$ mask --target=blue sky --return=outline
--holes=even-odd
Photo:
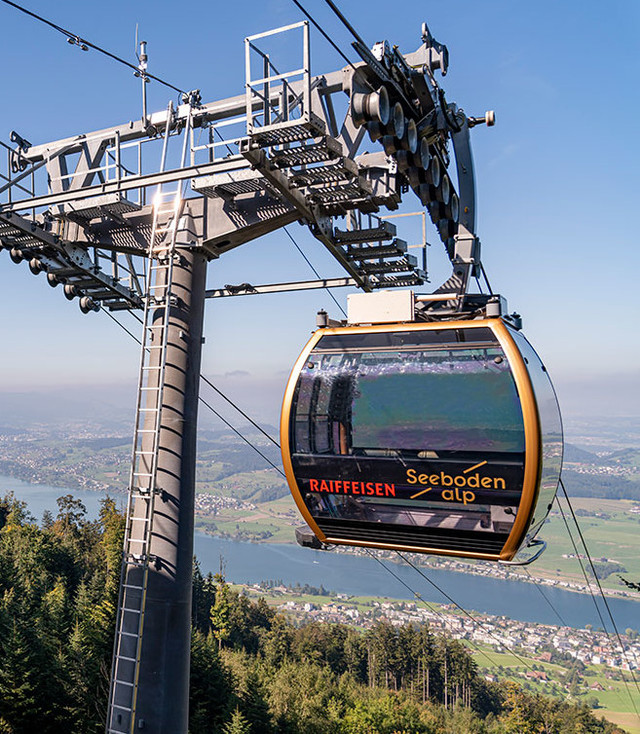
[[[521,3],[507,0],[389,3],[353,0],[340,5],[368,45],[385,38],[407,52],[420,46],[420,24],[426,20],[436,38],[449,46],[451,65],[443,84],[449,98],[474,116],[495,109],[497,126],[473,130],[483,260],[493,286],[524,318],[525,332],[549,366],[566,412],[639,413],[638,275],[640,258],[635,224],[640,175],[640,147],[637,141],[640,7],[635,0]],[[135,26],[149,45],[150,71],[185,89],[200,88],[205,102],[244,92],[243,37],[302,19],[290,0],[246,1],[240,4],[111,1],[107,6],[71,0],[24,0],[30,9],[133,62]],[[62,36],[5,5],[0,5],[0,24],[4,31],[0,59],[5,70],[4,103],[0,109],[0,137],[6,141],[13,128],[35,144],[124,122],[140,115],[139,83],[128,70],[92,51],[84,53],[66,43]],[[86,315],[22,266],[15,265],[0,252],[0,390],[9,391],[81,384],[116,384],[136,380],[138,347],[103,314]],[[242,372],[228,383],[237,396],[258,384],[270,385],[268,403],[277,404],[283,378],[312,329],[319,307],[338,315],[332,300],[323,292],[212,300],[207,304],[204,373],[213,376]],[[261,283],[312,278],[308,266],[281,232],[227,254],[209,266],[209,287],[236,282]],[[323,276],[340,275],[340,269],[304,228],[293,224],[289,230]],[[321,0],[303,2],[351,58],[348,34]],[[345,64],[318,34],[312,34],[313,72],[320,73],[340,68]],[[431,231],[430,269],[434,288],[447,276],[447,262]],[[164,109],[171,95],[154,82],[149,87],[150,109]],[[409,194],[406,211],[419,209],[419,201]],[[334,293],[344,303],[346,290]]]

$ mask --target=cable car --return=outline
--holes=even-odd
[[[562,460],[562,428],[557,399],[545,367],[522,333],[509,322],[509,317],[466,319],[455,321],[401,323],[317,329],[303,350],[292,371],[285,393],[281,421],[281,445],[286,476],[296,504],[314,535],[315,548],[341,544],[516,563],[516,554],[527,546],[543,545],[527,563],[543,552],[544,542],[534,540],[548,513],[557,490]]]

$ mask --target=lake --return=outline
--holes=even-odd
[[[218,572],[222,560],[228,581],[239,583],[254,583],[269,579],[280,580],[287,585],[308,584],[341,593],[407,599],[413,599],[411,592],[372,558],[303,548],[296,545],[260,544],[220,539],[197,532],[195,539],[195,553],[204,572]],[[512,580],[496,579],[429,568],[423,570],[428,577],[459,604],[467,609],[509,617],[517,620],[557,625],[561,622],[534,584]],[[0,495],[10,490],[20,499],[26,502],[31,513],[40,520],[44,511],[57,512],[56,498],[70,492],[85,504],[90,518],[97,517],[101,497],[99,493],[34,485],[13,478],[0,476]],[[580,628],[590,623],[595,629],[601,626],[593,601],[589,596],[543,585],[544,594],[569,625]],[[409,565],[385,562],[395,575],[428,602],[450,603]],[[609,604],[619,630],[640,628],[640,602],[609,597]],[[113,495],[118,505],[126,506],[125,494]],[[602,608],[602,617],[608,622],[606,612]]]

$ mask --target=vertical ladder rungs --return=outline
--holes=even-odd
[[[151,462],[151,471],[139,471],[149,461],[146,457],[158,457],[159,419],[163,404],[163,399],[169,324],[169,308],[174,301],[172,297],[173,273],[179,219],[181,211],[181,186],[172,191],[164,191],[160,184],[156,196],[148,255],[147,283],[144,296],[145,302],[133,454],[129,486],[129,508],[127,516],[118,614],[111,679],[108,733],[121,734],[120,729],[114,726],[119,711],[129,713],[132,726],[136,713],[136,693],[140,662],[139,655],[143,631],[147,578],[149,565],[157,561],[150,548],[153,535],[154,499],[156,492],[157,461]],[[130,689],[133,703],[131,709],[116,703],[118,686],[125,686]],[[137,658],[120,654],[125,637],[130,647],[135,646]],[[148,500],[141,517],[134,516],[134,500]],[[127,574],[136,567],[142,570],[142,580],[134,578],[129,584]],[[142,434],[150,434],[154,437],[141,449]],[[156,428],[142,428],[148,414]],[[146,407],[149,403],[148,394],[154,395],[155,407]],[[124,630],[128,624],[138,628],[138,633]],[[153,344],[155,334],[160,334],[160,341]],[[136,615],[135,619],[126,618],[127,613]]]

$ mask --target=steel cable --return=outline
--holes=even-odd
[[[598,605],[589,580],[574,538],[563,510],[558,497],[556,495],[555,499],[561,514],[566,529],[582,572],[584,579],[600,620],[604,634],[608,637],[612,651],[611,639],[601,611]],[[625,677],[622,674],[622,679],[624,684],[633,708],[639,719],[640,713],[639,713]],[[638,684],[632,672],[632,678],[635,684],[638,689]],[[562,480],[560,483],[568,499]],[[585,544],[585,549],[588,555],[588,550]],[[621,644],[623,652],[624,648]]]
[[[543,590],[541,585],[537,581],[530,573],[527,567],[524,567],[523,569],[529,579],[535,586],[539,592],[556,615],[564,627],[571,627],[566,622],[562,616],[558,611],[555,606],[547,596]]]
[[[323,280],[316,269],[304,253],[293,237],[285,227],[282,227],[284,231],[304,259],[318,279]],[[325,289],[336,305],[341,311],[345,318],[347,318],[347,315],[343,308],[339,303],[329,288],[325,288]]]
[[[407,583],[387,566],[369,549],[365,547],[365,552],[379,564],[386,571],[390,574],[407,589],[410,593],[443,621],[446,628],[446,615],[439,611],[434,605],[427,601]],[[491,656],[472,640],[469,640],[470,644],[480,653],[486,657],[494,666],[498,667],[498,663]]]
[[[235,428],[219,413],[206,401],[200,396],[199,400],[236,434],[251,447],[274,469],[286,480],[286,476],[282,470],[276,465],[250,441]]]
[[[37,20],[52,28],[65,36],[69,42],[74,44],[85,50],[90,48],[126,66],[131,69],[136,73],[146,78],[151,79],[181,94],[188,94],[185,91],[146,71],[143,71],[133,64],[111,52],[60,26],[45,18],[10,0],[0,0],[0,1]]]
[[[292,1],[314,26],[336,51],[347,63],[354,71],[358,71],[355,66],[321,26],[301,4],[298,0],[292,0]],[[373,89],[373,88],[367,81],[367,86]]]
[[[604,592],[595,568],[592,558],[576,516],[571,502],[562,479],[560,479],[560,485],[563,491],[564,496],[572,516],[573,521],[578,533],[588,559],[593,576],[613,627],[619,644],[624,649],[619,631],[614,617],[606,596]],[[638,684],[631,672],[633,678],[637,688]],[[637,690],[640,692],[640,688]]]
[[[206,377],[202,374],[200,374],[200,379],[202,380],[228,403],[258,430],[270,441],[277,447],[280,448],[280,444],[257,424],[256,422],[241,409]]]
[[[396,551],[397,555],[406,563],[419,573],[425,580],[447,599],[476,625],[480,627],[500,645],[505,644],[500,640],[480,621],[476,619],[463,607],[459,604],[448,594],[442,589],[432,580],[417,566],[409,559],[403,555],[400,551]],[[515,656],[521,663],[531,670],[533,670],[532,666],[515,652],[511,651],[511,654]]]
[[[261,451],[256,446],[231,424],[206,401],[199,395],[199,400],[224,423],[246,443],[252,448],[274,469],[284,478],[286,479],[284,472],[276,465]],[[265,432],[251,419],[229,398],[206,378],[200,373],[200,378],[213,388],[222,397],[257,428],[279,448],[279,444]],[[140,345],[142,345],[142,341],[128,329],[105,308],[101,306],[101,310],[105,313],[122,329]],[[132,314],[137,320],[141,322],[141,320],[136,314]]]

